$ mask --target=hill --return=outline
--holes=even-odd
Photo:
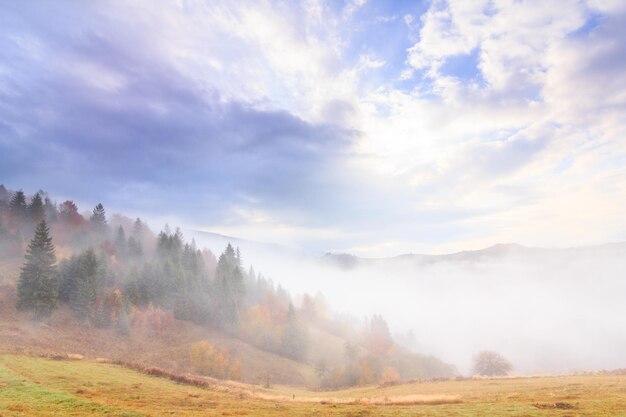
[[[63,415],[88,416],[237,416],[406,416],[452,417],[469,415],[498,417],[515,415],[538,416],[592,415],[596,417],[618,417],[626,415],[626,393],[623,389],[624,375],[600,375],[472,380],[416,383],[383,388],[374,386],[336,392],[315,392],[280,388],[273,390],[239,384],[218,385],[208,382],[206,388],[175,382],[166,378],[151,376],[115,365],[88,361],[55,361],[47,359],[12,355],[0,355],[0,415],[20,417],[32,416],[47,417]]]
[[[175,372],[193,372],[189,356],[191,345],[201,340],[208,340],[215,346],[228,352],[233,356],[240,358],[242,363],[242,377],[245,381],[259,383],[266,381],[269,373],[271,381],[296,385],[312,385],[317,382],[312,365],[295,361],[257,348],[239,339],[233,338],[215,330],[184,321],[176,320],[160,332],[145,331],[126,337],[111,329],[101,329],[81,322],[68,307],[60,307],[46,322],[33,322],[23,315],[14,310],[14,290],[5,286],[0,289],[0,352],[15,352],[42,355],[64,355],[68,353],[80,354],[92,359],[99,358],[127,361],[148,366],[156,366]]]
[[[605,257],[609,258],[626,256],[626,242],[619,242],[600,245],[568,248],[545,248],[527,247],[516,243],[502,244],[496,244],[486,248],[438,255],[416,254],[409,253],[386,258],[366,258],[344,253],[327,253],[323,258],[324,263],[336,266],[342,269],[349,269],[384,264],[412,264],[416,266],[425,266],[440,263],[475,263],[502,260],[510,260],[520,262],[534,262],[550,260],[555,261],[564,261],[568,259],[573,259]]]

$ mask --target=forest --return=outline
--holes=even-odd
[[[125,337],[143,337],[153,334],[165,334],[179,321],[188,321],[214,330],[280,356],[313,366],[321,388],[335,388],[376,383],[391,384],[407,379],[453,376],[455,368],[434,358],[414,353],[396,343],[384,318],[374,313],[360,325],[333,312],[322,294],[298,294],[295,298],[283,287],[245,263],[243,254],[230,244],[217,256],[206,248],[198,248],[194,240],[186,241],[181,230],[167,225],[155,234],[144,221],[115,214],[109,218],[104,205],[99,203],[89,212],[82,214],[71,199],[58,204],[43,190],[27,196],[22,190],[10,191],[0,184],[0,259],[22,259],[23,265],[16,284],[17,294],[15,304],[18,310],[34,321],[44,321],[63,305],[69,307],[84,326],[110,329]],[[226,379],[243,380],[241,358],[213,345],[211,340],[199,340],[189,347],[189,359],[196,373]],[[311,336],[311,329],[319,329],[344,340],[342,358],[321,358],[311,363],[311,353],[321,344]]]

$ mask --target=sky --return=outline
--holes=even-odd
[[[304,1],[90,1],[20,2],[0,0],[0,182],[11,189],[46,190],[59,201],[74,199],[84,211],[101,201],[109,211],[146,218],[154,228],[169,224],[318,251],[347,252],[370,257],[395,255],[403,252],[440,253],[484,247],[504,241],[544,247],[579,246],[626,240],[626,40],[626,4],[623,0],[395,1],[372,0]]]

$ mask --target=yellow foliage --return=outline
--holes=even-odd
[[[203,374],[209,375],[213,373],[214,365],[214,349],[212,345],[207,341],[203,340],[192,345],[190,356],[191,363],[194,369],[200,373]]]
[[[216,351],[213,357],[214,367],[213,371],[214,375],[220,378],[224,378],[228,376],[228,369],[229,367],[227,354],[220,351]]]
[[[241,364],[238,359],[231,361],[227,352],[216,349],[207,341],[203,340],[192,345],[190,355],[191,364],[196,371],[202,374],[212,376],[219,378],[229,378],[237,380],[241,380]]]
[[[379,383],[384,384],[391,384],[399,382],[401,378],[400,375],[396,369],[392,367],[386,366],[383,370],[380,378]]]
[[[362,363],[360,366],[360,373],[358,379],[358,384],[361,385],[367,385],[371,384],[375,382],[375,374],[371,367],[366,363]]]

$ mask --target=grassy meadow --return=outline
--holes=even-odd
[[[585,416],[593,417],[626,416],[626,376],[608,375],[519,378],[411,383],[387,387],[367,387],[331,392],[315,392],[283,386],[268,389],[244,384],[225,386],[220,389],[209,389],[177,383],[167,378],[151,376],[115,365],[85,360],[74,361],[64,360],[58,361],[42,358],[8,354],[0,356],[0,417],[37,416],[251,416],[461,416]]]

